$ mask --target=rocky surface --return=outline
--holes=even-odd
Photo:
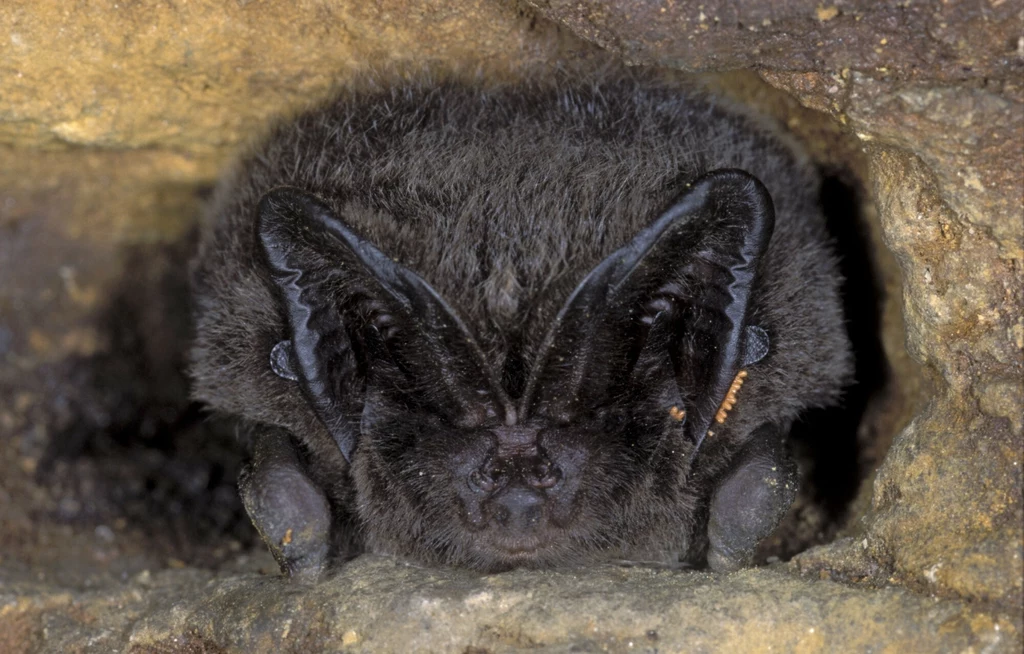
[[[882,651],[917,652],[954,651],[1013,652],[1020,637],[1019,619],[957,601],[925,597],[897,588],[852,588],[829,580],[803,579],[776,569],[750,570],[721,579],[705,573],[613,567],[552,572],[521,571],[495,576],[415,568],[387,559],[367,556],[355,561],[331,579],[314,587],[304,587],[279,578],[243,574],[228,576],[195,571],[141,573],[119,586],[88,590],[56,590],[49,586],[15,583],[0,591],[0,625],[10,642],[29,645],[39,652],[265,652],[358,651],[547,652]]]
[[[123,148],[155,147],[224,155],[223,149],[264,125],[266,120],[321,97],[327,89],[362,69],[440,61],[495,75],[546,60],[563,46],[559,32],[548,22],[539,23],[507,2],[467,1],[461,2],[385,0],[371,3],[304,0],[298,2],[185,0],[148,4],[111,0],[76,5],[53,1],[12,0],[0,6],[0,20],[5,36],[0,42],[3,99],[0,105],[0,140],[17,146],[44,147],[65,144]]]
[[[632,63],[666,65],[692,72],[757,67],[780,71],[868,71],[908,78],[961,82],[966,79],[1003,78],[1020,70],[1024,47],[1021,37],[1019,6],[1004,0],[989,0],[977,3],[852,0],[789,0],[783,3],[761,0],[739,3],[723,0],[639,2],[624,0],[526,0],[545,15],[571,28],[575,33],[613,51]]]
[[[1020,651],[1024,538],[1021,469],[1024,465],[1024,87],[1024,22],[1016,3],[794,2],[533,2],[530,10],[505,0],[324,2],[174,0],[156,4],[9,0],[0,4],[0,441],[0,651],[192,652],[349,650],[540,651]],[[317,588],[292,585],[274,575],[241,511],[233,488],[239,462],[229,431],[189,405],[180,361],[188,323],[184,275],[191,234],[206,189],[234,151],[274,116],[297,110],[368,68],[446,67],[484,81],[529,74],[538,67],[596,57],[597,45],[635,62],[702,72],[754,66],[758,73],[707,77],[706,82],[777,117],[840,183],[839,205],[873,199],[834,218],[852,292],[868,296],[854,310],[862,360],[878,360],[850,396],[842,448],[807,453],[816,468],[810,479],[851,476],[853,486],[801,503],[762,558],[822,543],[786,562],[721,578],[694,572],[615,567],[483,577],[459,571],[424,570],[372,556],[359,559]]]

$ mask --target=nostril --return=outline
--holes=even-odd
[[[562,478],[562,472],[558,467],[546,462],[536,465],[528,481],[533,488],[544,489],[550,488],[556,485]]]
[[[468,480],[469,486],[476,491],[485,492],[492,492],[497,486],[495,480],[489,475],[479,470],[475,470],[469,474]]]
[[[500,504],[495,504],[492,509],[491,516],[494,521],[500,525],[505,526],[508,524],[510,513],[509,509]]]
[[[525,508],[523,512],[523,522],[528,526],[534,526],[538,524],[542,516],[542,513],[539,505]]]

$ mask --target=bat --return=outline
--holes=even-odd
[[[750,564],[756,545],[774,530],[796,495],[797,475],[786,434],[802,411],[835,403],[852,375],[852,357],[841,308],[838,266],[817,200],[820,179],[805,154],[767,120],[701,92],[641,72],[572,77],[568,75],[488,87],[428,77],[347,89],[317,108],[280,123],[229,172],[213,194],[193,270],[197,338],[190,354],[194,395],[214,410],[236,416],[252,456],[238,483],[245,509],[286,575],[312,579],[361,552],[380,552],[424,563],[496,571],[617,559],[663,561],[730,571]]]

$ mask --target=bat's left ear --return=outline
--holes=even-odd
[[[622,394],[622,382],[645,385],[659,378],[675,381],[686,412],[686,431],[697,446],[702,441],[743,362],[762,357],[767,349],[767,334],[756,328],[748,330],[748,308],[759,265],[774,228],[774,208],[767,190],[758,179],[741,170],[717,170],[695,181],[675,203],[632,241],[601,262],[574,291],[558,315],[527,386],[525,412],[539,412],[557,420],[569,420]]]

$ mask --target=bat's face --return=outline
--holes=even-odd
[[[456,311],[416,273],[390,260],[314,197],[291,188],[272,191],[261,201],[259,232],[266,260],[288,318],[290,334],[274,351],[271,362],[278,374],[294,380],[351,465],[360,520],[374,548],[486,569],[565,562],[591,552],[627,546],[631,534],[653,518],[638,498],[651,492],[670,494],[685,482],[686,463],[697,452],[748,351],[747,301],[773,227],[773,206],[761,183],[744,172],[718,171],[696,181],[675,205],[584,277],[544,333],[532,336],[531,358],[506,363],[505,370],[493,370]]]
[[[452,485],[457,497],[458,515],[463,525],[478,536],[473,539],[473,554],[482,558],[513,564],[547,560],[562,553],[568,543],[584,543],[595,537],[586,517],[591,499],[588,493],[581,492],[586,478],[591,494],[596,491],[602,462],[593,458],[594,453],[575,429],[548,429],[525,427],[494,430],[459,450],[449,464]],[[597,474],[587,474],[592,467]]]
[[[371,471],[359,490],[370,500],[364,520],[371,532],[377,531],[384,549],[491,570],[523,566],[544,566],[581,558],[581,554],[608,544],[609,534],[597,510],[602,505],[607,518],[616,490],[623,490],[615,480],[628,465],[626,460],[614,461],[624,454],[619,447],[599,448],[595,439],[578,428],[518,426],[464,430],[448,425],[423,425],[415,430],[396,424],[385,427],[387,435],[369,434],[375,446],[368,454]],[[361,445],[356,458],[364,455]]]

